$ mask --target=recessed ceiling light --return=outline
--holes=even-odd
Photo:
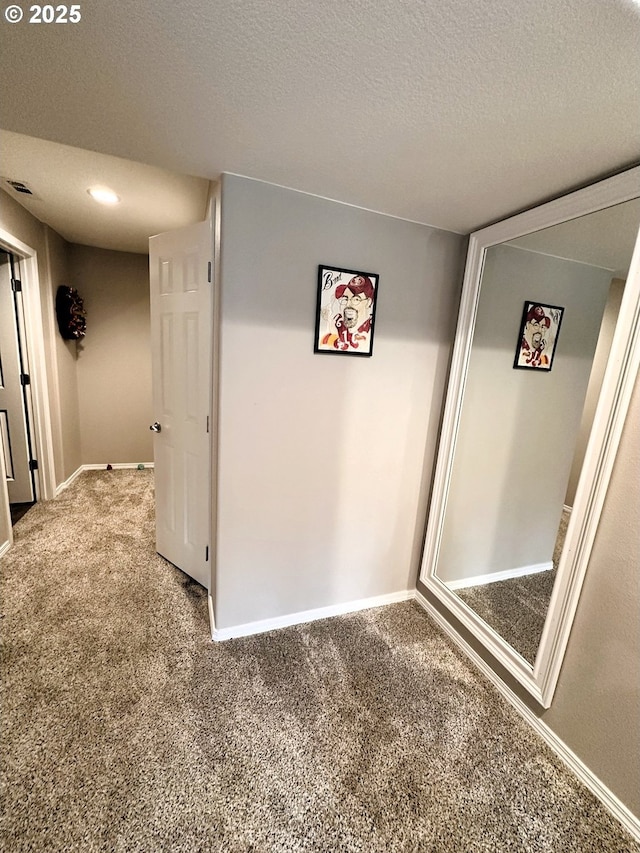
[[[94,200],[102,204],[109,205],[114,205],[120,202],[119,196],[111,190],[105,187],[95,187],[87,189],[87,191]]]

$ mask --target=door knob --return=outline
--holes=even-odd
[[[152,431],[157,433],[161,432],[161,425],[156,421],[148,428]]]

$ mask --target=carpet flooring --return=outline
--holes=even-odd
[[[532,665],[534,664],[543,630],[556,575],[555,569],[540,573],[457,590],[456,594],[466,603]]]
[[[54,501],[36,506],[15,526],[15,545],[2,560],[2,851],[111,851],[245,853],[333,853],[493,853],[497,851],[638,853],[639,847],[412,601],[216,645],[209,641],[205,591],[156,555],[153,546],[153,479],[150,471],[86,472]]]
[[[556,577],[557,569],[565,539],[570,512],[564,510],[561,517],[552,560],[554,569],[548,571],[458,590],[456,594],[521,654],[528,663],[534,665],[541,638]]]

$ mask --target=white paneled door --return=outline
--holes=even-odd
[[[211,221],[200,223],[150,238],[151,332],[153,376],[153,417],[156,506],[156,548],[159,553],[208,589],[210,585],[210,499],[212,478],[210,433],[211,413],[212,295],[212,234]]]

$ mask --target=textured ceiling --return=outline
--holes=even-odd
[[[17,193],[2,180],[0,186],[39,220],[48,224],[69,242],[122,251],[147,253],[149,236],[202,220],[205,216],[210,182],[111,156],[96,153],[0,130],[1,165],[3,178],[26,182],[34,196]],[[96,185],[109,187],[121,198],[120,204],[112,207],[96,203],[87,193],[87,189]]]
[[[82,21],[74,25],[30,25],[26,17],[19,24],[0,23],[4,45],[0,60],[3,106],[0,123],[6,129],[208,178],[227,170],[463,233],[640,160],[640,6],[633,0],[394,0],[215,0],[82,3]]]
[[[639,198],[544,229],[514,240],[509,244],[531,250],[604,268],[612,271],[616,276],[626,278],[631,261],[640,222],[640,198]]]

